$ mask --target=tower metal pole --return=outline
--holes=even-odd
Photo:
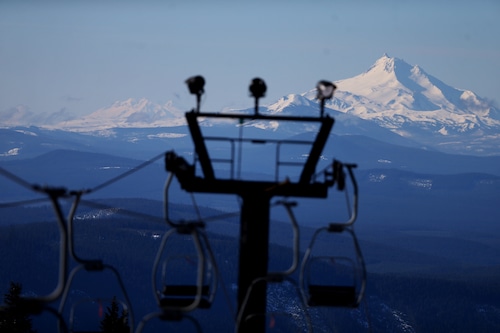
[[[248,193],[244,191],[242,196],[243,202],[241,213],[239,256],[238,299],[238,310],[240,311],[248,289],[254,280],[267,275],[268,265],[269,235],[270,203],[270,198],[264,190],[260,193]],[[260,283],[254,286],[243,311],[242,320],[238,329],[238,333],[261,332],[265,332],[265,316],[255,316],[252,320],[244,321],[251,314],[266,314],[266,287],[265,283]]]

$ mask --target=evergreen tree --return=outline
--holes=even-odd
[[[32,321],[27,312],[21,307],[21,298],[22,284],[11,282],[10,285],[9,292],[4,295],[4,307],[0,309],[0,333],[32,333],[37,332],[32,329]]]
[[[111,305],[107,307],[106,313],[104,317],[101,322],[100,327],[101,331],[105,333],[129,333],[130,329],[128,321],[128,313],[124,308],[122,311],[120,316],[119,311],[119,305],[115,297],[113,297]]]

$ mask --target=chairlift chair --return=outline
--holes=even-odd
[[[124,298],[124,303],[128,311],[130,331],[132,333],[134,328],[134,317],[130,300],[123,282],[118,271],[111,265],[103,263],[101,259],[84,259],[79,257],[76,253],[74,247],[74,225],[73,227],[74,220],[74,216],[82,194],[82,192],[75,193],[75,200],[71,208],[68,219],[68,228],[69,252],[71,257],[79,264],[73,268],[68,277],[61,299],[59,306],[59,314],[63,313],[71,286],[76,275],[81,271],[102,273],[101,272],[107,271],[111,272],[115,279]],[[62,329],[59,326],[59,331]]]
[[[196,320],[187,313],[196,309],[206,309],[210,308],[215,297],[218,281],[218,272],[215,259],[205,232],[205,224],[201,220],[189,221],[173,221],[169,214],[169,198],[168,194],[173,178],[173,173],[169,173],[164,188],[164,214],[165,220],[170,228],[163,236],[153,264],[152,275],[152,291],[160,311],[150,313],[144,316],[137,327],[136,333],[140,333],[148,322],[155,318],[171,321],[178,321],[186,319],[193,323],[197,331],[201,333],[201,328]],[[188,239],[194,244],[194,255],[193,260],[196,264],[196,268],[192,277],[194,282],[189,284],[185,281],[171,281],[168,273],[180,273],[175,268],[175,261],[191,259],[192,253],[183,253],[179,251],[164,256],[167,245],[174,242],[175,238]]]
[[[152,282],[154,295],[160,308],[167,310],[171,310],[185,312],[191,311],[197,308],[208,309],[211,305],[215,296],[217,285],[217,273],[215,267],[215,260],[211,251],[208,246],[208,240],[205,234],[196,226],[190,224],[181,227],[177,226],[168,231],[163,237],[161,244],[153,265]],[[168,242],[173,240],[175,236],[187,236],[194,243],[195,255],[193,259],[190,253],[181,253],[171,254],[163,259],[163,255]],[[175,268],[176,262],[191,260],[197,265],[194,273],[193,271],[193,279],[194,283],[186,283],[186,281],[171,281],[169,273],[179,274]],[[161,287],[157,283],[159,266],[161,266]]]
[[[44,186],[32,185],[26,183],[16,176],[0,168],[1,173],[22,183],[35,191],[47,195],[51,203],[54,210],[59,231],[59,254],[58,277],[57,285],[53,291],[46,295],[31,297],[21,296],[16,306],[18,311],[33,315],[39,315],[43,312],[48,312],[56,318],[59,331],[68,332],[68,327],[66,322],[59,312],[49,304],[60,298],[64,291],[64,289],[67,284],[67,273],[68,267],[67,262],[68,230],[66,220],[64,216],[60,202],[60,198],[68,197],[68,191],[64,188],[56,188]],[[5,311],[9,311],[9,307],[0,303],[0,314]]]
[[[358,307],[363,297],[366,285],[366,267],[359,243],[352,227],[357,217],[358,201],[358,191],[357,184],[352,169],[356,166],[352,164],[343,164],[337,161],[333,164],[333,178],[337,183],[340,190],[345,190],[345,175],[342,168],[346,168],[354,190],[352,201],[347,198],[350,215],[347,221],[330,223],[328,226],[317,229],[312,238],[302,261],[299,280],[303,293],[304,302],[309,306]],[[316,243],[319,236],[324,234],[329,240],[330,248],[337,246],[342,234],[348,234],[352,248],[348,255],[337,252],[319,256],[315,252]],[[321,269],[327,269],[328,283],[317,279],[313,271]],[[352,202],[352,207],[348,203]]]
[[[309,306],[355,307],[357,307],[361,301],[363,296],[366,284],[366,271],[364,261],[356,235],[351,228],[343,226],[339,227],[331,224],[330,226],[318,229],[313,236],[308,249],[307,249],[302,263],[300,275],[300,282],[303,292],[304,302]],[[329,237],[329,241],[334,247],[334,242],[344,233],[351,237],[353,250],[349,253],[350,256],[334,254],[318,256],[314,254],[314,246],[319,235],[324,233]],[[317,275],[329,275],[325,278],[329,281],[320,280]]]
[[[169,172],[164,188],[164,214],[166,222],[172,228],[164,234],[153,265],[152,280],[153,292],[159,307],[165,310],[171,310],[184,312],[188,312],[198,308],[210,308],[216,293],[217,285],[217,268],[215,259],[205,232],[205,224],[198,215],[198,219],[191,221],[175,221],[170,217],[169,210],[169,191],[173,178],[174,174]],[[193,242],[195,250],[195,259],[197,266],[194,278],[195,282],[190,284],[180,283],[171,283],[166,277],[173,259],[191,254],[180,253],[170,254],[166,259],[162,258],[168,243],[176,237],[187,237]],[[159,287],[157,281],[157,274],[161,264],[162,266],[162,286]]]

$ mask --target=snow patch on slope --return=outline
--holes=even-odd
[[[83,132],[92,131],[103,130],[111,128],[132,128],[136,127],[140,128],[163,127],[179,126],[185,124],[183,112],[178,109],[170,102],[163,105],[155,104],[144,98],[139,100],[131,99],[124,101],[118,101],[109,107],[100,109],[90,114],[79,119],[63,122],[53,127],[62,128],[68,130]]]

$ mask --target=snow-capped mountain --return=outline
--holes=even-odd
[[[354,77],[335,82],[338,88],[332,100],[326,103],[326,112],[336,119],[334,130],[335,134],[349,134],[370,136],[380,140],[396,143],[436,149],[447,152],[481,155],[500,155],[500,111],[487,100],[479,97],[471,91],[454,88],[427,73],[418,65],[413,66],[400,59],[383,54],[366,72]],[[69,120],[63,109],[52,116],[37,116],[26,107],[21,106],[0,112],[0,127],[25,126],[37,126],[76,132],[96,132],[113,128],[141,128],[172,127],[185,125],[184,111],[174,106],[171,100],[162,106],[143,98],[138,100],[131,99],[116,102],[112,105],[98,110],[84,117]],[[263,114],[305,116],[319,116],[319,108],[315,89],[301,94],[289,94],[266,106],[261,106],[259,111]],[[318,129],[313,126],[295,126],[285,122],[271,122],[253,121],[243,125],[246,127],[288,136]],[[227,112],[254,113],[253,108],[241,110],[231,110]],[[208,126],[215,125],[204,119],[204,124]]]
[[[312,116],[317,116],[319,111],[319,106],[317,102],[311,99],[307,99],[301,95],[294,94],[290,94],[281,98],[276,102],[266,107],[267,111],[273,114]],[[312,108],[314,110],[309,110]]]
[[[484,150],[500,153],[500,111],[485,99],[479,97],[471,91],[453,88],[427,73],[419,65],[412,66],[400,59],[384,55],[367,71],[355,77],[335,82],[338,88],[333,99],[326,104],[328,108],[374,122],[400,135],[439,149],[464,152],[479,153]],[[310,91],[302,95],[309,99],[315,98],[316,91]]]
[[[65,130],[86,132],[114,128],[142,128],[179,126],[184,124],[183,112],[175,107],[171,101],[163,105],[156,104],[144,98],[137,100],[131,98],[124,101],[117,101],[109,107],[102,108],[82,118],[61,122],[51,127]]]

